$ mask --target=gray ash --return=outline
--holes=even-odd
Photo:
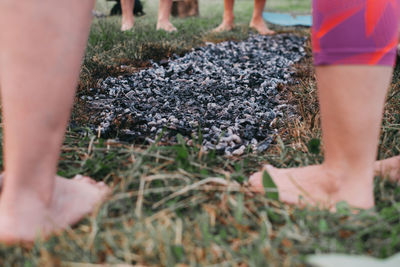
[[[286,34],[273,36],[251,36],[248,40],[240,42],[229,41],[217,44],[209,43],[205,46],[196,49],[182,57],[178,57],[159,63],[153,63],[152,67],[125,77],[109,77],[102,81],[99,88],[93,89],[94,97],[85,97],[95,113],[92,119],[92,128],[96,130],[100,128],[104,137],[115,138],[126,141],[136,141],[153,140],[165,128],[164,141],[175,142],[175,138],[178,133],[190,139],[201,131],[203,138],[203,148],[208,149],[215,149],[226,154],[241,154],[247,146],[251,145],[255,149],[266,150],[271,141],[271,137],[275,130],[270,124],[284,109],[276,99],[278,95],[277,86],[291,82],[292,71],[291,66],[305,56],[304,45],[306,38]]]

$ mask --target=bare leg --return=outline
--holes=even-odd
[[[32,1],[0,1],[0,77],[4,127],[5,178],[0,203],[0,242],[33,241],[39,231],[45,235],[76,222],[89,212],[104,198],[108,191],[107,187],[88,178],[73,180],[60,178],[55,179],[58,157],[73,100],[74,92],[90,24],[91,11],[93,0],[80,0],[58,1],[50,0]]]
[[[134,4],[134,0],[121,0],[122,16],[121,31],[126,31],[132,29],[134,25],[134,17],[133,12]]]
[[[256,30],[259,34],[266,35],[274,34],[275,32],[269,29],[264,20],[262,15],[265,6],[266,0],[254,0],[254,9],[252,19],[250,25],[250,27]]]
[[[172,24],[169,19],[170,17],[171,10],[172,4],[172,0],[160,0],[159,5],[158,19],[157,26],[157,30],[163,30],[169,32],[173,32],[178,30],[172,25]]]
[[[221,24],[216,28],[212,31],[216,32],[231,31],[234,27],[234,0],[224,0],[224,9],[223,20]]]
[[[325,147],[325,160],[322,165],[290,169],[278,169],[271,167],[266,167],[277,185],[282,201],[294,204],[299,204],[299,196],[302,195],[307,203],[329,207],[341,201],[347,201],[350,205],[360,208],[370,208],[374,206],[373,187],[374,164],[377,150],[380,125],[385,97],[392,73],[391,67],[373,66],[325,66],[316,68],[322,119],[323,140]],[[258,190],[262,190],[262,173],[256,173],[250,179],[250,183]]]
[[[387,178],[392,181],[400,181],[400,156],[396,156],[394,157],[382,160],[375,162],[375,175],[380,176],[383,178]],[[397,51],[398,57],[400,54],[400,45],[398,45],[397,47]]]

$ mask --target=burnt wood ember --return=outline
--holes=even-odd
[[[261,151],[266,150],[271,142],[271,137],[276,130],[271,126],[271,122],[284,111],[283,105],[276,100],[279,93],[277,89],[278,85],[290,83],[293,72],[291,66],[305,56],[304,46],[306,38],[293,35],[284,34],[273,36],[253,35],[247,41],[237,42],[230,41],[217,44],[208,43],[203,47],[197,48],[182,57],[175,57],[161,63],[153,63],[152,67],[125,77],[109,77],[100,83],[100,88],[92,88],[93,97],[82,96],[87,100],[95,114],[92,119],[91,127],[95,130],[100,129],[104,138],[117,138],[124,141],[137,142],[153,140],[165,129],[163,141],[174,143],[178,132],[189,140],[201,131],[203,139],[202,144],[205,149],[215,149],[219,152],[229,155],[241,155],[248,146]]]

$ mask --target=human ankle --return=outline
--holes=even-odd
[[[158,19],[157,24],[158,25],[163,25],[170,24],[170,21],[167,19]]]
[[[341,187],[346,186],[350,184],[354,184],[365,183],[366,179],[372,180],[374,172],[372,166],[363,166],[362,168],[358,168],[354,165],[349,164],[345,163],[334,163],[324,162],[321,166],[328,178],[327,184],[327,188],[331,191],[337,191],[341,190]]]
[[[134,25],[134,21],[135,21],[133,17],[131,18],[123,18],[121,24],[124,25],[130,25],[128,26]]]
[[[1,216],[6,216],[10,222],[21,224],[27,223],[22,221],[21,222],[21,218],[29,218],[31,220],[40,216],[44,216],[49,213],[52,208],[52,201],[49,203],[47,203],[40,197],[35,193],[28,190],[15,194],[6,192],[2,193],[0,204],[0,210]]]
[[[233,25],[234,21],[234,15],[224,15],[222,24],[231,25]]]
[[[13,177],[7,177],[8,181],[7,181],[5,186],[3,186],[2,190],[1,201],[12,203],[21,203],[21,201],[29,199],[42,203],[44,207],[50,207],[53,199],[54,183],[50,181],[46,186],[42,183],[36,182],[38,183],[26,183],[16,182],[15,179],[13,181]],[[36,179],[30,179],[33,180],[39,181]]]
[[[262,17],[258,16],[253,16],[251,20],[251,24],[255,24],[264,23],[264,21]]]

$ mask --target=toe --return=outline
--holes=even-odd
[[[271,166],[273,165],[267,164],[263,166],[263,171],[271,172],[275,170],[275,167]]]
[[[77,175],[74,177],[73,176],[73,180],[77,180],[78,181],[83,179],[83,176],[79,174]]]
[[[271,165],[267,164],[266,166],[265,164],[260,172],[257,172],[250,176],[249,181],[250,184],[253,190],[257,192],[264,193],[263,176],[264,172],[268,172],[272,177],[271,173],[276,169]]]
[[[252,174],[249,179],[249,182],[251,186],[254,191],[262,193],[264,191],[262,183],[262,173],[264,172],[257,172],[253,174]]]
[[[95,180],[89,177],[85,177],[81,180],[84,182],[94,185],[98,184],[97,183]]]
[[[103,199],[108,197],[112,192],[110,187],[108,186],[103,182],[98,182],[96,185],[98,189],[99,191],[100,189],[101,194],[101,198]]]
[[[220,32],[221,30],[221,28],[219,27],[217,27],[213,29],[212,32]]]
[[[102,181],[98,182],[95,180],[87,176],[77,175],[73,178],[73,179],[79,182],[89,184],[94,186],[99,190],[100,190],[102,195],[106,194],[106,195],[110,193],[110,188]]]
[[[276,32],[272,31],[269,30],[262,33],[264,35],[274,35],[275,33]]]
[[[93,179],[89,177],[80,175],[76,175],[73,179],[77,181],[90,184],[94,185],[98,183]]]
[[[108,190],[109,188],[106,183],[105,184],[102,180],[101,182],[97,182],[96,185],[97,187],[101,189],[101,190],[106,189]]]
[[[257,172],[253,174],[249,177],[249,183],[253,186],[257,186],[259,183],[259,181],[258,181],[260,177],[260,172]]]

